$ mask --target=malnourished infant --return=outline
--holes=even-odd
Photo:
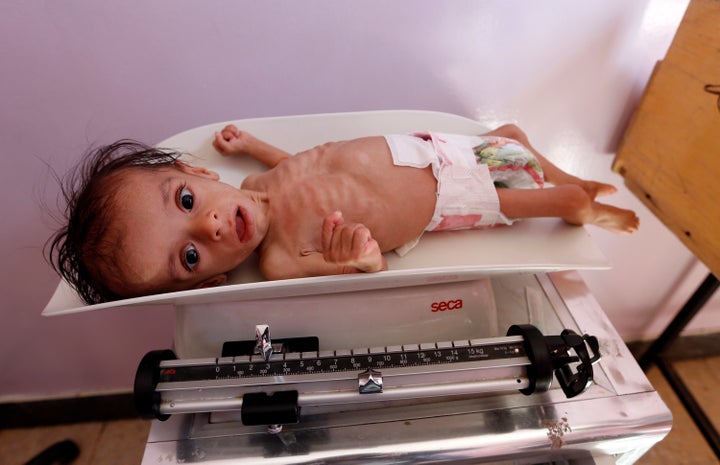
[[[270,280],[310,276],[379,271],[388,268],[382,253],[395,250],[405,254],[425,231],[489,227],[531,217],[558,217],[573,225],[593,224],[615,232],[632,233],[639,227],[636,213],[597,202],[595,197],[615,193],[614,186],[580,179],[560,170],[534,150],[521,130],[510,124],[478,137],[434,133],[369,137],[324,144],[292,156],[230,125],[215,134],[214,145],[223,156],[251,156],[271,168],[247,177],[239,188],[220,182],[216,173],[178,161],[180,154],[124,140],[96,150],[66,186],[68,224],[51,239],[49,253],[56,269],[88,303],[223,284],[228,273],[257,251],[261,273]]]

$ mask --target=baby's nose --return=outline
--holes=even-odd
[[[220,240],[221,236],[221,224],[219,216],[216,211],[210,211],[199,217],[195,227],[196,231],[194,232],[200,237],[212,240]]]

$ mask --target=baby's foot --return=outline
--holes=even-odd
[[[639,219],[634,211],[619,208],[596,202],[592,202],[592,209],[595,214],[593,219],[590,223],[616,233],[631,234],[638,230],[639,224]]]
[[[596,197],[609,195],[613,194],[617,192],[617,188],[614,186],[609,184],[592,181],[587,181],[583,180],[579,185],[583,188],[593,201]]]
[[[565,174],[561,176],[555,175],[555,179],[546,179],[548,182],[557,186],[567,184],[571,184],[579,186],[587,193],[591,200],[593,200],[597,197],[609,195],[613,194],[617,192],[617,188],[612,185],[604,183],[582,179],[571,175]]]

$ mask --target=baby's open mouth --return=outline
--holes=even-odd
[[[242,212],[238,209],[235,216],[235,230],[238,238],[240,242],[244,242],[246,232],[246,224],[242,216]]]

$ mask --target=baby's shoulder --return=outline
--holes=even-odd
[[[257,173],[248,175],[244,178],[241,184],[241,189],[252,190],[258,190],[258,178],[264,173]]]
[[[260,191],[266,192],[273,184],[278,182],[279,176],[277,167],[265,171],[251,174],[244,178],[241,185],[241,189]]]

